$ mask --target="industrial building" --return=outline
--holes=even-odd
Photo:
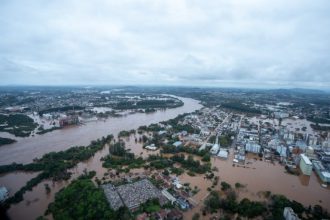
[[[102,187],[105,193],[107,199],[110,205],[114,210],[118,210],[120,207],[125,206],[132,211],[137,209],[141,204],[145,203],[148,199],[158,198],[161,205],[164,205],[167,201],[167,199],[160,190],[159,190],[147,179],[143,179],[136,182],[129,184],[122,185],[115,187],[110,184],[103,185]]]
[[[312,163],[309,159],[305,154],[301,154],[300,157],[300,161],[299,166],[300,164],[300,169],[304,175],[311,175],[312,171]]]
[[[246,142],[245,149],[246,151],[254,153],[259,153],[261,148],[261,147],[260,145],[253,142],[248,142],[247,144]]]

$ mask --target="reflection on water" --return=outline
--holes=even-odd
[[[308,186],[310,181],[310,176],[304,175],[299,175],[299,179],[301,184],[305,186]]]

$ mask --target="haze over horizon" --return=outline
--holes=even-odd
[[[0,4],[0,69],[1,85],[163,85],[232,87],[281,88],[307,88],[330,89],[330,2],[326,0],[295,0],[289,1],[280,0],[273,2],[262,0],[205,1],[201,2],[195,1],[171,0],[167,1],[153,0],[129,1],[82,1],[74,0],[34,1],[2,0]]]

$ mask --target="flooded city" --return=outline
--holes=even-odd
[[[127,150],[135,155],[146,160],[152,155],[173,160],[173,153],[164,153],[160,149],[152,150],[147,150],[142,139],[154,139],[155,132],[148,131],[135,133],[125,137],[119,137],[119,131],[137,129],[155,123],[163,122],[176,117],[181,114],[194,112],[198,109],[198,117],[189,115],[184,118],[187,122],[200,124],[207,123],[211,124],[215,120],[202,115],[215,114],[222,123],[215,121],[217,125],[213,131],[221,133],[225,129],[240,129],[245,132],[245,127],[253,128],[250,133],[244,133],[244,139],[246,135],[254,136],[253,129],[260,130],[266,126],[278,129],[282,126],[290,133],[299,131],[308,134],[318,135],[311,127],[311,123],[305,120],[289,119],[283,120],[280,127],[278,119],[266,119],[262,116],[246,117],[242,114],[234,115],[221,111],[205,108],[196,100],[189,98],[178,97],[185,105],[173,109],[161,110],[151,113],[127,113],[120,117],[112,117],[100,120],[93,120],[76,126],[72,125],[49,133],[23,138],[17,138],[17,142],[0,148],[1,157],[0,164],[21,163],[31,163],[34,159],[48,152],[65,150],[73,146],[86,145],[93,141],[109,134],[114,134],[113,144],[120,141],[125,143]],[[313,172],[309,177],[299,172],[298,175],[289,174],[281,161],[267,160],[256,153],[246,153],[244,163],[238,162],[237,157],[240,153],[240,147],[227,149],[228,156],[224,158],[215,155],[210,157],[210,167],[217,178],[216,182],[205,175],[196,173],[186,172],[177,175],[177,181],[181,184],[189,187],[194,190],[194,194],[186,198],[192,207],[183,213],[184,219],[191,219],[197,213],[204,212],[204,203],[210,195],[211,190],[222,187],[220,183],[225,182],[233,186],[240,184],[241,188],[235,190],[239,201],[247,198],[253,201],[269,202],[264,195],[267,191],[276,194],[284,195],[289,199],[297,201],[307,207],[319,205],[330,211],[330,186],[322,187],[322,180]],[[50,203],[54,202],[55,194],[83,174],[90,171],[96,171],[94,182],[102,180],[103,182],[119,180],[127,178],[159,176],[160,179],[164,178],[156,170],[152,171],[141,168],[130,169],[128,174],[120,174],[115,170],[103,167],[102,161],[108,154],[112,143],[108,143],[88,160],[79,163],[74,167],[68,170],[72,175],[68,180],[54,181],[48,179],[41,182],[30,191],[25,192],[23,201],[11,205],[7,213],[11,219],[35,219],[40,216],[45,216],[51,220],[53,216],[45,213]],[[37,176],[39,172],[27,172],[18,171],[0,175],[0,184],[8,186],[9,196],[14,196],[17,191],[25,185],[27,181]],[[201,144],[196,144],[196,136],[191,137],[184,132],[180,133],[176,143],[184,143],[189,148],[193,146],[198,148]],[[212,150],[217,145],[218,139],[210,133],[206,138],[201,136],[205,142],[211,141]],[[186,159],[190,157],[196,161],[203,161],[204,157],[187,153],[182,153]],[[177,170],[181,169],[180,162],[173,165]],[[211,218],[212,214],[204,214],[203,219]],[[239,146],[239,134],[234,143]],[[158,133],[167,133],[164,129]],[[201,125],[199,128],[209,130]],[[199,152],[203,148],[205,144],[200,147]],[[35,120],[42,121],[36,116]],[[299,129],[305,127],[304,132]],[[5,137],[12,137],[11,133]]]
[[[93,140],[100,138],[105,135],[112,134],[116,137],[119,131],[124,130],[136,129],[140,126],[167,120],[175,117],[180,114],[192,112],[201,108],[199,101],[188,98],[179,98],[184,102],[184,106],[178,108],[165,110],[147,114],[139,113],[131,114],[117,118],[112,118],[102,121],[90,122],[77,127],[74,126],[49,133],[33,137],[19,139],[16,143],[6,146],[0,148],[0,164],[9,164],[13,162],[20,163],[29,163],[35,158],[51,151],[57,151],[64,150],[72,146],[87,145]],[[24,201],[11,206],[8,212],[10,217],[14,219],[34,219],[41,215],[43,215],[47,208],[49,203],[53,201],[55,193],[68,184],[74,179],[81,175],[86,168],[89,171],[93,170],[97,171],[97,177],[102,178],[107,170],[103,168],[100,159],[109,153],[109,149],[106,147],[98,152],[90,159],[84,162],[79,163],[76,168],[71,170],[73,174],[70,180],[58,182],[44,181],[24,195]],[[10,186],[10,195],[12,195],[26,183],[30,179],[38,174],[18,172],[0,175],[0,184]],[[136,153],[147,152],[142,149],[141,144],[134,144],[132,137],[127,145]],[[48,184],[51,188],[51,192],[46,194],[44,184]]]
[[[265,0],[248,1],[244,0],[197,1],[177,0],[112,1],[108,0],[88,1],[67,0],[39,1],[0,0],[0,220],[247,220],[330,220],[330,37],[330,0],[269,1]]]

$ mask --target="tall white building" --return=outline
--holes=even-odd
[[[312,164],[308,157],[305,154],[301,154],[300,157],[301,157],[300,160],[300,168],[303,174],[306,175],[311,175],[312,171]]]

